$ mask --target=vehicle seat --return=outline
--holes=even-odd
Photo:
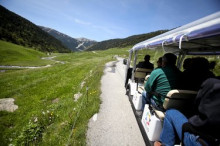
[[[150,76],[149,73],[145,78],[144,80],[144,84],[140,85],[138,85],[138,92],[141,94],[144,90],[145,92],[144,86],[147,80]]]
[[[185,90],[181,90],[175,89],[168,92],[164,102],[163,105],[163,107],[165,110],[173,108],[178,110],[182,112],[182,113],[193,112],[191,111],[193,108],[194,100],[197,94],[197,91]],[[165,112],[164,112],[154,109],[156,115],[162,120],[163,120],[165,116]]]
[[[138,93],[140,93],[140,94],[145,90],[144,87],[145,86],[140,86],[139,84],[138,89]]]
[[[135,72],[134,77],[138,79],[143,79],[147,76],[146,75],[151,73],[152,71],[152,69],[138,68],[136,68]]]

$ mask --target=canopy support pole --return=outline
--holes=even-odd
[[[136,68],[137,54],[137,52],[139,51],[135,50],[134,60],[133,64],[132,77],[132,82],[134,82],[134,75]]]

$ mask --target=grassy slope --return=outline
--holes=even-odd
[[[53,62],[51,61],[39,59],[42,57],[46,56],[47,55],[41,52],[37,51],[36,51],[32,49],[26,48],[22,46],[17,45],[3,41],[0,40],[0,65],[7,65],[24,66],[41,66],[45,65],[50,64]]]
[[[0,139],[2,146],[11,143],[20,145],[26,143],[37,143],[41,145],[62,145],[66,144],[77,145],[86,145],[86,133],[88,121],[94,113],[98,112],[100,101],[99,97],[100,95],[100,80],[103,73],[104,64],[109,61],[114,59],[115,49],[102,52],[103,51],[92,52],[76,53],[64,54],[53,54],[57,56],[55,59],[61,60],[66,62],[66,64],[55,64],[51,67],[47,68],[30,69],[20,70],[15,70],[8,72],[0,72],[0,98],[15,98],[15,104],[20,107],[14,113],[4,112],[0,111]],[[12,52],[20,46],[0,42],[12,50],[7,53],[12,54],[10,59],[10,55],[7,55],[8,59],[13,61],[15,56]],[[40,58],[36,59],[33,58],[33,62],[29,60],[29,64],[42,65]],[[74,94],[79,92],[83,94],[82,95],[77,102],[74,102]],[[89,96],[88,104],[85,104],[86,100],[86,92],[85,87],[89,86]],[[20,61],[16,61],[16,65],[29,65],[19,57]],[[127,49],[117,51],[120,54],[127,54]],[[33,56],[43,56],[43,54],[35,51]],[[81,83],[85,81],[85,85],[81,89]],[[24,55],[20,55],[25,58],[29,58]],[[73,131],[70,140],[68,139]],[[43,139],[39,138],[41,134]],[[37,133],[32,132],[37,130]]]

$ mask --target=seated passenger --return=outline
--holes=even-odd
[[[140,68],[151,69],[153,70],[154,69],[154,65],[148,61],[150,61],[150,55],[145,55],[145,56],[144,60],[146,61],[140,62],[136,65],[136,68]]]
[[[190,70],[190,69],[192,65],[192,59],[191,58],[187,58],[184,60],[183,67],[184,71],[183,72]]]
[[[216,65],[216,61],[211,61],[209,64],[209,69],[213,71]]]
[[[146,91],[142,92],[142,110],[144,109],[144,105],[151,102],[152,106],[159,110],[163,110],[163,108],[162,106],[167,93],[172,89],[177,88],[178,84],[177,85],[180,75],[181,72],[180,72],[175,65],[176,63],[177,58],[174,54],[170,53],[166,53],[162,58],[162,68],[159,68],[152,71],[145,85],[145,89]]]
[[[220,124],[219,126],[220,120],[220,80],[211,78],[205,81],[202,85],[199,91],[195,100],[197,111],[192,117],[188,119],[180,112],[178,110],[172,109],[167,110],[163,125],[163,128],[160,137],[160,142],[155,142],[153,146],[160,146],[162,145],[171,146],[175,144],[175,140],[177,137],[181,140],[184,145],[188,146],[211,145],[220,145]]]
[[[180,89],[191,90],[198,91],[201,85],[206,79],[215,77],[215,76],[209,69],[209,63],[207,59],[203,57],[197,57],[195,58],[191,58],[190,64],[185,69],[183,72],[181,79]],[[184,62],[185,64],[185,59]]]
[[[157,68],[155,68],[155,69],[163,67],[162,66],[162,57],[159,57],[157,61]]]

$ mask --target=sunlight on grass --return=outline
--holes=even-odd
[[[23,66],[42,66],[50,64],[53,64],[54,62],[50,60],[45,60],[39,59],[48,55],[45,55],[47,54],[37,51],[36,51],[30,48],[26,48],[22,46],[17,45],[0,40],[0,65],[6,65]]]
[[[74,145],[86,145],[86,133],[88,121],[93,115],[93,114],[98,112],[100,103],[100,81],[103,71],[105,63],[115,59],[115,55],[127,54],[127,49],[112,49],[112,50],[92,52],[73,53],[65,54],[51,54],[56,57],[55,60],[65,61],[65,64],[57,63],[50,67],[46,68],[14,70],[0,73],[0,82],[1,86],[0,93],[0,98],[8,98],[10,97],[15,99],[15,104],[18,105],[18,110],[12,113],[0,111],[0,129],[1,127],[0,136],[1,136],[0,140],[3,145],[11,144],[20,145],[30,144],[51,145],[63,145],[67,144]],[[81,93],[81,97],[76,101],[74,101],[74,94]],[[86,87],[89,86],[88,102],[86,96]],[[83,81],[85,85],[81,85]],[[40,61],[38,65],[41,65]],[[20,64],[19,61],[16,63]]]

